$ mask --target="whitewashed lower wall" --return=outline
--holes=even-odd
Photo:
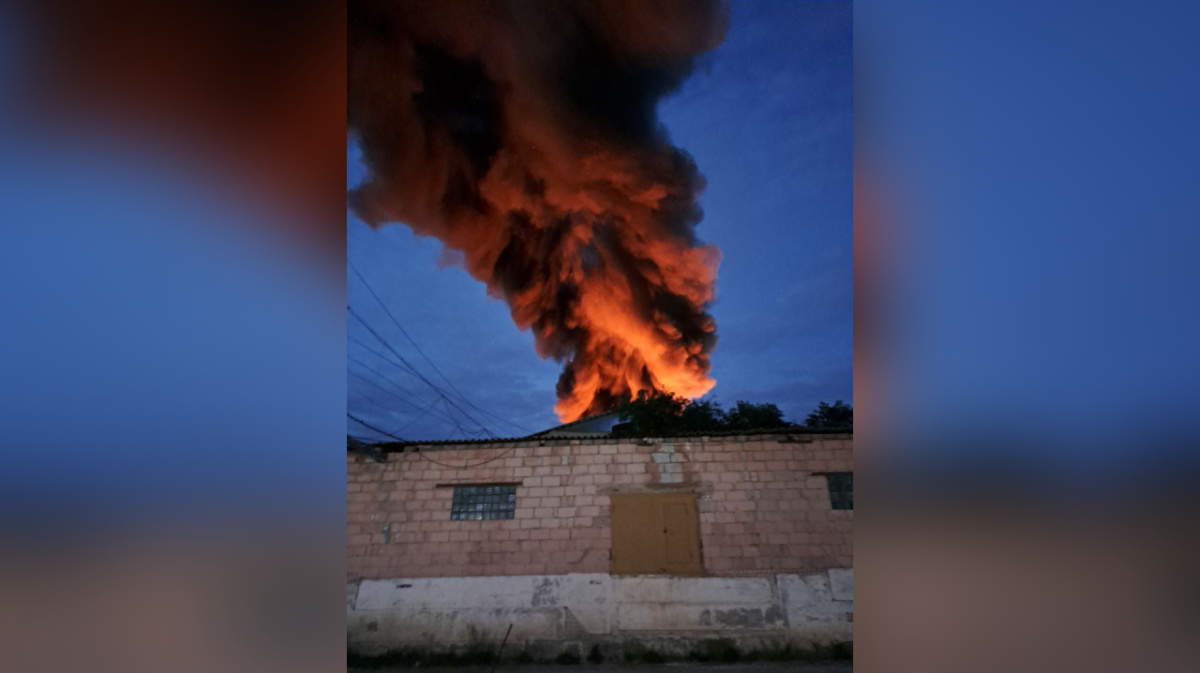
[[[813,574],[739,578],[621,577],[598,574],[364,580],[348,585],[347,608],[349,646],[366,654],[406,646],[446,646],[470,643],[481,639],[496,642],[512,624],[511,642],[550,641],[600,641],[647,637],[689,637],[762,636],[802,643],[852,640],[853,569],[834,569]]]

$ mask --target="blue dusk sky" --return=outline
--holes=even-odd
[[[724,44],[700,60],[694,75],[659,108],[673,143],[692,154],[709,184],[701,199],[706,216],[696,230],[701,239],[719,246],[722,254],[713,313],[720,340],[712,355],[712,377],[718,382],[710,395],[727,407],[739,400],[777,403],[788,419],[799,422],[822,401],[853,400],[852,290],[852,4],[848,2],[741,2],[732,4],[731,26]],[[401,223],[373,230],[350,214],[348,224],[348,305],[427,379],[448,391],[456,387],[474,407],[455,403],[493,434],[513,437],[559,424],[553,410],[560,364],[537,357],[531,335],[514,327],[506,303],[488,298],[483,285],[460,269],[440,264],[441,243],[416,236]],[[385,359],[397,360],[354,315],[348,315],[348,412],[385,432],[411,439],[474,438],[485,434],[420,380]],[[348,148],[348,183],[355,185],[365,176],[355,147]],[[348,418],[348,433],[368,439],[385,438]],[[378,304],[358,272],[381,299],[407,336]]]

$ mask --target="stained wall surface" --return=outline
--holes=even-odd
[[[809,573],[852,566],[853,510],[833,510],[824,473],[853,471],[852,435],[811,435],[760,435],[649,440],[586,439],[534,440],[480,444],[410,446],[375,463],[358,454],[347,453],[348,580],[404,578],[552,575],[609,573],[612,532],[610,496],[615,493],[695,493],[702,562],[700,574],[711,577],[766,576]],[[515,517],[509,520],[451,521],[453,484],[517,483]]]
[[[403,647],[434,648],[483,642],[496,643],[513,627],[507,642],[519,649],[533,642],[568,647],[573,644],[642,642],[658,650],[682,647],[684,652],[693,642],[714,638],[730,639],[749,650],[768,644],[852,641],[853,619],[853,571],[846,568],[805,574],[784,574],[761,577],[622,577],[599,573],[549,576],[414,578],[352,582],[348,586],[348,644],[352,650],[368,655]]]

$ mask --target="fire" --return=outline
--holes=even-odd
[[[696,200],[705,184],[690,156],[671,145],[656,117],[656,102],[688,77],[693,57],[717,45],[725,33],[722,6],[702,0],[653,3],[513,2],[352,2],[349,116],[371,175],[351,195],[353,209],[367,223],[403,222],[420,234],[437,237],[494,296],[508,302],[515,325],[533,333],[538,354],[564,363],[555,411],[564,422],[609,408],[619,397],[653,389],[693,398],[711,390],[710,354],[716,342],[715,323],[706,311],[712,301],[720,252],[696,239],[693,229],[703,216]]]

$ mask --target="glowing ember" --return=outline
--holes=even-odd
[[[349,118],[370,172],[367,181],[350,195],[355,214],[374,226],[398,221],[460,253],[464,268],[510,306],[515,324],[534,333],[538,354],[566,363],[558,384],[557,414],[565,422],[609,408],[619,396],[653,389],[696,398],[712,388],[709,355],[716,342],[715,325],[705,308],[712,301],[719,251],[696,240],[693,229],[703,216],[696,199],[704,183],[689,155],[671,145],[656,116],[656,103],[688,77],[695,56],[718,45],[726,30],[723,6],[709,1],[408,2],[351,0]]]

